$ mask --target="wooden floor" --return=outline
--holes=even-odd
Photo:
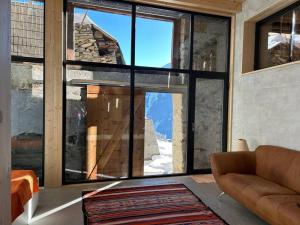
[[[218,197],[219,193],[221,192],[216,185],[212,176],[213,175],[201,175],[197,176],[186,176],[162,178],[142,179],[113,182],[106,182],[90,184],[70,185],[59,188],[46,189],[41,190],[40,197],[39,206],[31,224],[32,225],[83,225],[83,219],[81,201],[81,194],[83,190],[91,189],[99,191],[110,188],[150,185],[155,185],[171,183],[181,183],[185,185],[207,205],[229,224],[232,225],[268,225],[255,215],[228,196],[223,196],[221,200]]]

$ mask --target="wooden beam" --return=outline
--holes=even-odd
[[[10,59],[10,42],[9,36],[10,32],[9,28],[10,24],[10,0],[0,0],[0,31],[0,67],[1,71],[0,76],[0,139],[0,197],[1,201],[0,208],[0,224],[6,225],[11,224],[11,207],[10,180],[11,158],[11,137],[10,126],[11,122],[10,113],[10,98],[10,68],[11,64]]]
[[[178,0],[132,0],[135,2],[142,3],[146,3],[150,4],[170,7],[180,9],[190,10],[192,11],[208,13],[220,15],[226,15],[228,16],[236,13],[241,11],[242,7],[242,3],[246,0],[184,0],[186,1]]]
[[[270,2],[270,4],[268,4],[264,7],[266,8],[261,8],[257,13],[256,15],[249,17],[247,17],[243,20],[249,22],[254,22],[254,23],[259,21],[270,16],[294,3],[298,1],[299,0],[280,0],[278,1]]]
[[[242,73],[245,73],[250,72],[254,70],[255,47],[255,39],[256,27],[256,23],[252,21],[249,21],[244,23],[243,43],[243,48],[242,67]]]
[[[63,36],[63,0],[46,0],[45,3],[45,78],[45,168],[45,186],[50,187],[59,187],[62,183],[62,140],[63,136],[62,127],[62,110],[63,104],[62,100],[63,92],[63,69],[62,65],[63,59],[63,48],[62,44]]]
[[[232,151],[232,136],[233,108],[233,103],[234,77],[234,61],[235,45],[236,25],[236,16],[232,16],[231,21],[231,34],[230,53],[230,62],[229,81],[229,88],[228,107],[228,120],[227,139],[227,150],[228,152]]]

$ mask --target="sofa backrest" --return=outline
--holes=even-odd
[[[256,150],[256,174],[259,176],[289,188],[299,193],[300,193],[300,151],[296,151],[281,147],[272,146],[268,146],[259,146]]]

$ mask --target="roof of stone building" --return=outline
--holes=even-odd
[[[117,64],[125,64],[122,52],[118,42],[115,38],[103,29],[98,26],[91,18],[84,14],[74,13],[75,44],[75,59],[78,60],[92,62],[108,63]]]
[[[90,17],[84,14],[79,13],[75,13],[74,16],[74,24],[91,24],[97,29],[103,33],[106,37],[116,42],[117,42],[116,38],[115,38],[110,34],[102,28],[97,25]]]

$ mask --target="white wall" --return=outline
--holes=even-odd
[[[9,36],[10,14],[10,0],[0,0],[0,56],[0,197],[1,201],[0,206],[0,225],[6,225],[10,224],[11,217],[10,206],[10,163],[11,165],[10,154],[11,150],[10,145],[10,52]]]
[[[232,136],[233,152],[238,138],[244,138],[248,140],[249,147],[254,150],[258,145],[267,144],[282,146],[294,149],[300,150],[300,62],[292,65],[287,65],[275,68],[272,68],[244,75],[241,74],[241,66],[243,39],[243,27],[244,21],[254,16],[259,13],[267,7],[282,1],[283,0],[247,0],[243,6],[243,11],[237,15],[236,34],[235,53],[233,107],[233,125]]]

